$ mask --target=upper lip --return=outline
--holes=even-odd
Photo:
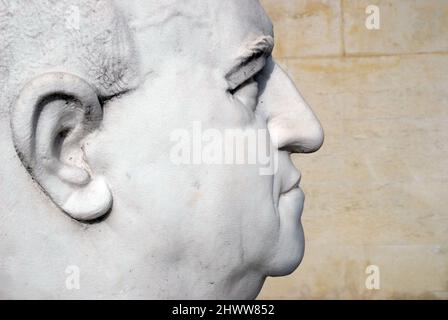
[[[281,194],[285,194],[295,189],[299,188],[299,185],[301,180],[301,176],[299,173],[298,175],[295,179],[291,179],[292,181],[296,181],[287,188],[285,188],[285,191],[282,191]]]

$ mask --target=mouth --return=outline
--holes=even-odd
[[[289,180],[279,194],[277,202],[278,210],[286,214],[296,216],[300,220],[303,208],[305,197],[303,190],[300,188],[301,176],[300,171],[290,175],[288,179]]]
[[[280,196],[290,193],[292,191],[297,190],[295,189],[300,189],[299,184],[300,186],[300,177],[295,183],[288,188],[287,187],[286,191],[281,192]]]
[[[289,181],[284,184],[287,185],[283,187],[280,193],[280,197],[281,196],[285,195],[293,191],[300,189],[301,175],[299,171],[293,173],[286,179]]]
[[[279,177],[279,181],[277,186],[277,190],[274,191],[274,205],[279,211],[280,202],[281,200],[289,202],[293,202],[300,206],[303,204],[298,198],[304,198],[304,195],[300,187],[301,177],[301,172],[297,170],[293,170]]]

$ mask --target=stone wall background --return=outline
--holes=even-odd
[[[344,299],[425,298],[448,299],[448,0],[261,0],[275,26],[277,46],[274,55],[294,79],[299,89],[319,117],[326,133],[325,146],[316,154],[295,156],[295,163],[303,172],[302,186],[307,196],[303,218],[306,240],[306,253],[300,268],[288,277],[268,279],[259,297],[263,299]],[[368,30],[365,26],[367,5],[379,6],[381,22],[380,30]],[[366,268],[369,264],[380,267],[380,290],[366,290]]]

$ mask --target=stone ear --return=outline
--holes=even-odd
[[[11,124],[14,145],[22,162],[32,176],[57,206],[74,219],[83,221],[96,219],[108,212],[112,205],[112,194],[104,178],[94,173],[89,167],[83,148],[84,141],[87,136],[97,130],[102,121],[103,113],[96,91],[85,81],[74,75],[66,73],[46,73],[35,78],[24,86],[11,109]]]

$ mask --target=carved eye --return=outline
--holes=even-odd
[[[252,77],[247,80],[234,89],[229,91],[235,98],[244,105],[253,111],[255,111],[256,107],[258,103],[258,94],[259,90],[257,81]]]
[[[259,75],[266,65],[267,55],[262,53],[258,53],[253,55],[249,58],[238,65],[231,72],[227,74],[226,78],[229,84],[230,89],[227,90],[235,98],[245,106],[254,112],[258,103],[259,85],[257,81],[257,75]]]

